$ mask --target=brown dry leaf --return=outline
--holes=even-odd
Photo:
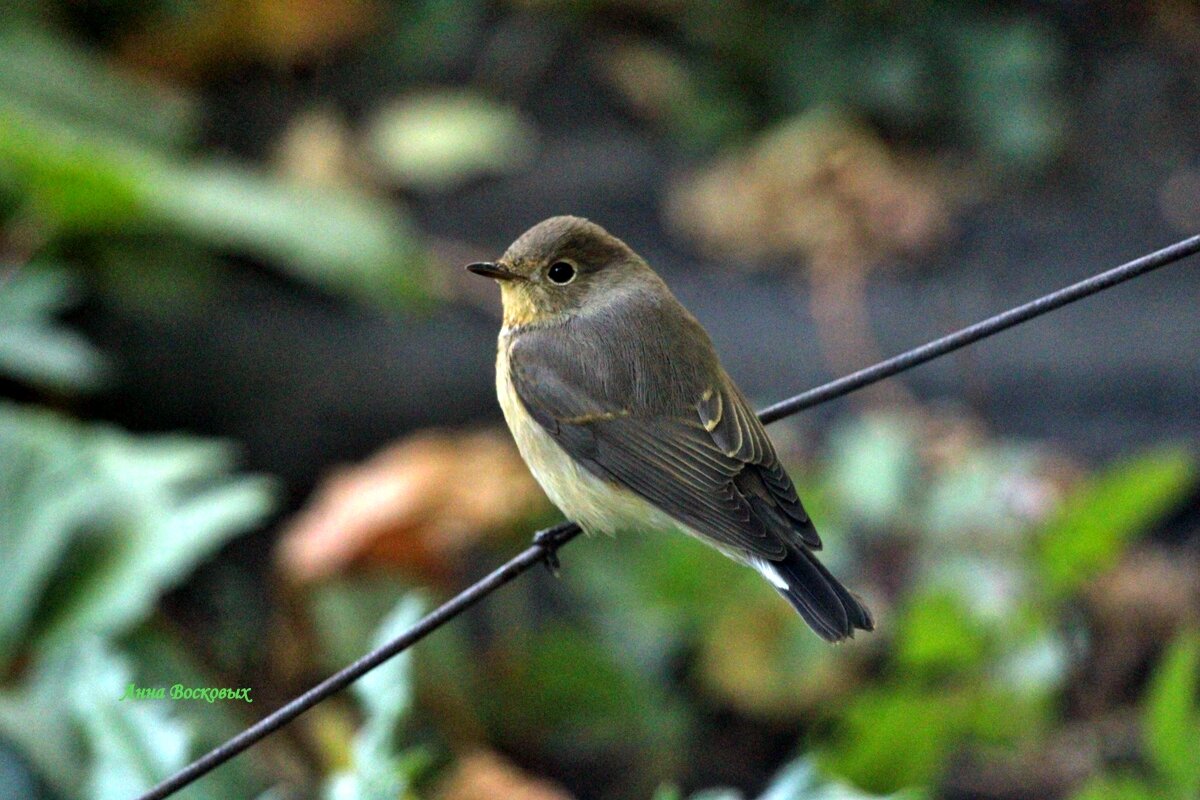
[[[1129,629],[1158,642],[1168,638],[1176,631],[1200,620],[1200,565],[1192,558],[1181,558],[1172,553],[1160,550],[1139,550],[1130,554],[1114,569],[1094,581],[1087,589],[1087,601],[1100,626],[1110,629]]]
[[[404,568],[433,578],[447,575],[458,556],[469,546],[483,538],[508,529],[548,509],[547,502],[507,435],[490,430],[470,432],[430,431],[416,434],[382,451],[358,466],[338,469],[323,482],[303,511],[288,525],[282,537],[278,557],[285,575],[297,584],[316,580],[362,565]]]
[[[333,49],[357,38],[371,29],[378,15],[376,3],[371,0],[215,0],[201,5],[194,13],[155,20],[125,37],[118,46],[121,60],[141,69],[186,80],[194,80],[213,70],[234,64],[261,61],[280,67],[287,67]]]
[[[744,151],[726,158],[672,189],[667,214],[672,225],[717,255],[754,259],[804,254],[816,270],[864,268],[889,255],[917,250],[934,243],[948,227],[949,201],[943,185],[932,170],[897,157],[876,135],[843,117],[826,112],[812,112],[790,119],[764,133]]]
[[[572,796],[556,785],[546,780],[529,775],[494,752],[486,751],[477,751],[462,758],[442,785],[436,796],[439,800],[533,800],[572,800]]]

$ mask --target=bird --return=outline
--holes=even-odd
[[[550,500],[589,534],[643,528],[682,530],[762,574],[818,635],[834,643],[875,627],[870,610],[816,558],[823,544],[764,428],[746,398],[722,366],[708,333],[641,256],[598,224],[576,216],[554,216],[535,225],[514,241],[497,261],[468,264],[467,271],[496,280],[501,289],[503,319],[497,345],[496,387],[499,403],[520,454]]]

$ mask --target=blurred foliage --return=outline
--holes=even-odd
[[[950,763],[961,754],[1028,752],[1053,736],[1069,677],[1079,664],[1079,619],[1074,613],[1085,587],[1115,566],[1137,535],[1174,508],[1195,480],[1194,458],[1171,447],[1134,456],[1090,477],[1031,447],[993,442],[964,420],[874,414],[839,426],[830,436],[821,474],[795,473],[812,515],[821,520],[832,568],[867,595],[881,622],[878,632],[842,647],[828,648],[808,632],[756,575],[685,538],[645,533],[582,542],[572,549],[562,577],[574,611],[544,609],[537,584],[522,583],[490,599],[479,623],[445,628],[417,652],[418,694],[452,734],[480,737],[537,760],[569,759],[572,764],[622,763],[622,777],[597,796],[636,798],[685,768],[685,760],[707,757],[690,742],[704,708],[716,705],[765,724],[799,724],[809,753],[796,769],[815,770],[855,788],[781,790],[766,797],[851,797],[934,791]],[[402,590],[386,581],[348,575],[315,590],[314,619],[332,665],[366,649],[365,629]],[[1086,505],[1105,517],[1105,525],[1081,525],[1077,508]],[[1186,753],[1153,756],[1182,764]],[[1065,585],[1051,576],[1070,573],[1074,580]]]
[[[334,725],[321,737],[334,769],[324,781],[328,798],[424,796],[431,755],[395,737],[405,718],[436,708],[446,732],[471,731],[518,753],[566,756],[580,764],[619,761],[628,771],[606,796],[649,796],[654,785],[683,769],[689,734],[700,723],[691,693],[765,721],[806,719],[808,755],[784,771],[761,797],[815,800],[933,791],[952,757],[965,749],[1027,747],[1049,737],[1071,663],[1065,641],[1073,635],[1066,612],[1085,583],[1114,566],[1134,535],[1175,505],[1194,471],[1191,459],[1175,448],[1137,456],[1092,478],[1048,477],[1048,464],[1036,452],[992,445],[953,426],[939,434],[900,418],[877,415],[843,426],[830,438],[829,472],[800,478],[846,580],[867,590],[882,622],[879,633],[836,649],[819,643],[754,575],[684,538],[637,534],[577,544],[563,577],[580,610],[562,617],[537,609],[537,586],[523,583],[492,598],[485,613],[503,627],[479,642],[469,626],[449,626],[416,651],[418,709],[413,709],[407,661],[391,662],[356,687],[365,720],[356,730]],[[421,608],[396,581],[349,576],[315,587],[310,605],[321,669],[338,667],[411,624]],[[1185,637],[1166,655],[1148,692],[1144,717],[1152,791],[1190,792],[1196,725],[1196,639]],[[1138,511],[1120,515],[1119,538],[1108,526],[1079,528],[1077,504],[1109,509],[1116,495]],[[870,581],[872,552],[908,553],[888,569],[908,574],[895,596]],[[1131,797],[1141,779],[1117,772],[1082,789],[1086,798]],[[458,796],[471,796],[471,786],[521,779],[478,764],[449,783]],[[1069,587],[1044,578],[1046,563],[1082,558]],[[1046,542],[1075,537],[1105,541],[1105,560],[1089,558],[1090,549],[1047,547]],[[841,482],[863,481],[887,491],[853,494]],[[851,527],[865,547],[855,555],[844,538]],[[737,792],[709,790],[692,798],[741,798]],[[979,550],[980,537],[993,539],[990,549]],[[662,788],[657,797],[680,796]]]
[[[411,98],[381,110],[372,124],[369,134],[370,148],[376,163],[399,183],[429,189],[453,190],[469,179],[488,174],[506,172],[528,161],[537,132],[513,109],[493,103],[482,97],[444,91],[437,94]]]
[[[197,246],[244,253],[284,268],[300,280],[372,303],[412,302],[423,295],[424,256],[413,232],[395,207],[363,190],[296,185],[214,156],[199,161],[189,158],[191,104],[181,99],[161,99],[153,88],[126,80],[88,56],[34,28],[18,24],[0,32],[0,65],[7,66],[0,84],[0,209],[11,209],[9,218],[30,230],[42,247],[49,248],[59,239],[88,235],[101,247],[119,245],[124,238],[153,236],[168,243],[180,236]],[[168,262],[179,255],[168,246],[157,256]]]
[[[819,769],[810,759],[801,758],[784,768],[758,797],[758,800],[885,800],[882,796],[863,792],[852,786],[822,775]],[[739,791],[722,789],[708,789],[691,794],[689,800],[744,800],[745,795]],[[887,795],[887,800],[921,800],[925,795],[914,790]],[[655,794],[653,800],[683,800],[679,792],[668,787],[660,790]]]
[[[79,287],[66,270],[39,265],[21,268],[13,267],[8,274],[0,275],[0,375],[49,391],[76,392],[97,389],[110,369],[105,358],[80,335],[56,322],[54,316],[72,304]]]
[[[0,693],[0,733],[17,744],[28,759],[64,796],[103,800],[125,800],[133,793],[144,791],[187,763],[191,736],[186,726],[167,702],[139,702],[119,701],[135,675],[129,661],[95,637],[82,637],[43,653],[22,690]],[[193,798],[219,797],[193,789],[187,796]]]
[[[326,785],[326,796],[331,800],[387,800],[406,796],[412,778],[426,765],[427,759],[419,749],[398,755],[398,728],[408,715],[411,707],[410,653],[404,653],[370,672],[354,685],[354,692],[364,711],[364,719],[352,742],[352,761],[348,768],[331,776]],[[415,598],[405,598],[389,613],[373,638],[372,647],[378,647],[394,639],[415,623],[421,616],[423,603]]]
[[[847,110],[915,142],[937,141],[981,153],[998,167],[1021,171],[1046,165],[1063,147],[1066,131],[1061,95],[1064,42],[1054,29],[1032,18],[968,0],[950,3],[791,3],[705,2],[633,4],[636,11],[669,28],[668,46],[631,45],[607,55],[615,81],[639,108],[647,109],[685,142],[703,149],[744,137],[755,116],[747,111],[747,97],[756,97],[770,120],[822,105]],[[597,18],[622,3],[588,3]]]
[[[1076,592],[1082,583],[1098,572],[1111,568],[1127,545],[1127,539],[1160,515],[1164,507],[1170,508],[1182,501],[1195,480],[1195,463],[1186,451],[1164,450],[1129,461],[1113,471],[1097,477],[1068,500],[1056,513],[1038,542],[1038,557],[1045,582],[1053,592]]]
[[[1200,796],[1200,703],[1197,696],[1200,691],[1200,636],[1193,630],[1184,632],[1169,646],[1152,678],[1143,702],[1142,733],[1148,770],[1143,773],[1119,772],[1098,777],[1075,796],[1072,800],[1139,800],[1144,797],[1159,800],[1186,800]]]
[[[0,630],[0,666],[20,654],[22,641],[45,645],[72,640],[85,633],[112,635],[128,629],[150,611],[155,598],[228,538],[262,520],[273,504],[268,484],[261,478],[229,477],[232,454],[227,445],[181,436],[134,437],[109,426],[81,424],[44,411],[0,402],[0,531],[3,535],[0,586],[6,611]]]

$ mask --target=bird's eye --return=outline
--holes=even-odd
[[[560,285],[564,285],[569,283],[576,277],[576,269],[570,264],[563,261],[559,261],[552,264],[547,271],[547,277],[553,282]]]

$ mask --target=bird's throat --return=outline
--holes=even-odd
[[[501,282],[501,289],[503,309],[503,323],[506,328],[519,328],[537,322],[540,316],[527,290],[523,287],[510,283]]]

